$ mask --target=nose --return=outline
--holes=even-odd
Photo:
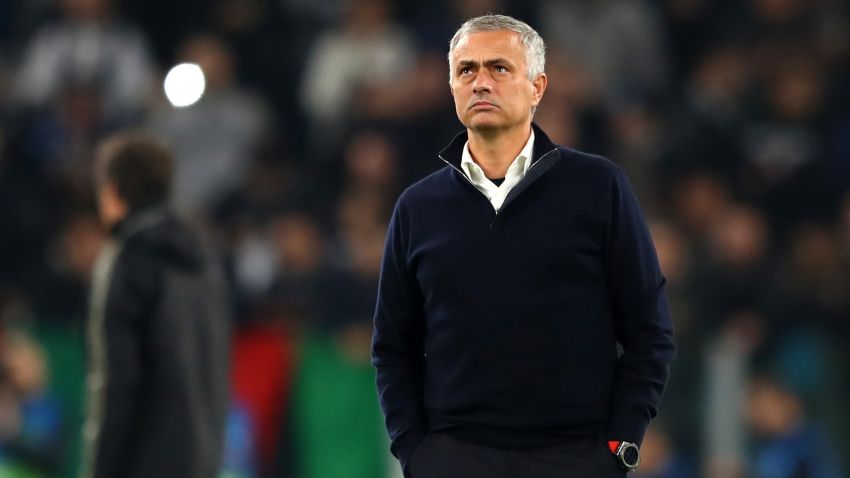
[[[472,85],[474,95],[475,94],[479,94],[484,92],[491,93],[491,83],[489,75],[485,72],[481,72],[476,75]]]

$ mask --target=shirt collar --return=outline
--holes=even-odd
[[[515,168],[519,168],[521,177],[525,175],[532,162],[532,156],[535,137],[534,129],[532,128],[528,139],[519,154],[511,164],[508,169],[508,172]],[[486,179],[482,170],[478,164],[474,162],[469,149],[469,141],[467,140],[463,147],[461,161],[461,166],[466,175],[471,179],[473,179],[480,175],[480,178]]]

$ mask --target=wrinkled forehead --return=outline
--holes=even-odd
[[[451,55],[452,64],[462,61],[478,62],[496,58],[505,58],[520,63],[525,63],[525,53],[522,43],[518,34],[511,31],[486,31],[469,33],[461,37]]]

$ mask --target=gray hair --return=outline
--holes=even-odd
[[[544,72],[545,64],[545,45],[540,35],[526,23],[509,16],[496,14],[490,14],[469,19],[457,30],[450,42],[448,57],[450,65],[452,55],[460,40],[472,33],[491,31],[509,31],[517,34],[525,50],[528,78],[532,80]]]

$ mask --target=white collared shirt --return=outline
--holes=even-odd
[[[535,135],[532,128],[530,136],[522,150],[508,168],[503,183],[498,186],[487,178],[483,170],[473,159],[469,149],[469,141],[466,142],[463,149],[461,166],[463,171],[472,184],[486,196],[498,213],[511,189],[522,180],[532,163],[532,154]]]

